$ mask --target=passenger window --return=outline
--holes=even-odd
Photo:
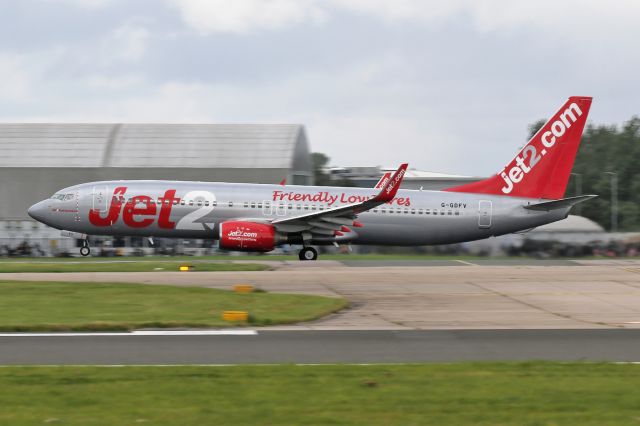
[[[262,203],[258,203],[257,206],[257,208],[262,208]]]
[[[256,203],[254,202],[251,203],[251,208],[255,208],[256,207]]]
[[[411,209],[411,214],[415,214],[416,213],[415,209]]]
[[[248,208],[249,207],[249,203],[248,202],[244,202],[243,206],[245,207],[243,208]]]
[[[205,200],[204,203],[205,206],[209,206],[209,201],[207,200]]]
[[[198,200],[197,202],[197,206],[202,206],[203,203],[202,200]]]
[[[301,210],[301,205],[296,205],[296,209],[299,210]]]
[[[217,206],[217,201],[213,201],[212,204],[213,207]]]
[[[308,205],[304,205],[304,210],[309,210],[309,206]]]
[[[233,201],[229,201],[228,205],[229,207],[233,207]]]
[[[418,209],[418,214],[423,214],[423,209]]]
[[[288,207],[289,210],[292,210],[293,206],[292,204],[289,204]]]
[[[185,199],[181,200],[180,204],[183,206],[185,205],[185,200],[183,200]]]
[[[194,201],[193,200],[189,200],[189,206],[193,206],[194,205]]]
[[[452,211],[450,210],[448,210],[447,213],[447,215],[452,215]]]
[[[176,199],[173,200],[173,205],[178,205],[178,200]]]

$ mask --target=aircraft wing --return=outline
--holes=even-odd
[[[271,221],[276,228],[283,232],[301,232],[305,231],[317,234],[331,236],[341,236],[345,232],[352,232],[347,226],[351,226],[358,227],[363,226],[355,220],[358,214],[389,202],[394,199],[409,164],[405,163],[398,168],[390,178],[386,181],[377,195],[365,201],[361,202],[344,205],[320,211],[315,211],[295,216],[278,219]]]

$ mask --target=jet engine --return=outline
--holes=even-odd
[[[244,221],[228,221],[220,223],[219,232],[219,247],[226,250],[267,252],[273,250],[283,237],[277,233],[273,225],[269,224]]]

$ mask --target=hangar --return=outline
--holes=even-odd
[[[447,174],[413,169],[409,168],[406,173],[402,185],[402,189],[410,189],[441,190],[447,188],[477,181],[485,178],[460,175]],[[346,179],[350,181],[357,187],[374,187],[384,173],[396,171],[396,167],[381,167],[333,167],[328,169],[327,172],[333,179]]]
[[[26,213],[29,206],[62,188],[83,182],[124,179],[150,179],[241,182],[254,183],[279,183],[284,177],[291,184],[309,185],[313,183],[313,171],[309,146],[304,126],[295,124],[114,124],[0,124],[0,218],[0,240],[26,240],[54,238],[49,230],[31,220]]]

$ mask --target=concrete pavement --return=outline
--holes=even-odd
[[[568,266],[559,266],[555,263],[538,262],[532,264],[502,266],[493,264],[458,264],[454,266],[384,266],[350,267],[337,262],[284,262],[274,271],[252,272],[187,272],[115,273],[38,273],[2,274],[1,280],[48,280],[74,282],[135,282],[151,284],[197,286],[227,289],[238,283],[250,283],[268,291],[346,297],[351,303],[351,308],[315,322],[276,328],[291,330],[385,330],[490,329],[567,329],[596,328],[640,328],[640,261],[603,260],[573,262]]]

